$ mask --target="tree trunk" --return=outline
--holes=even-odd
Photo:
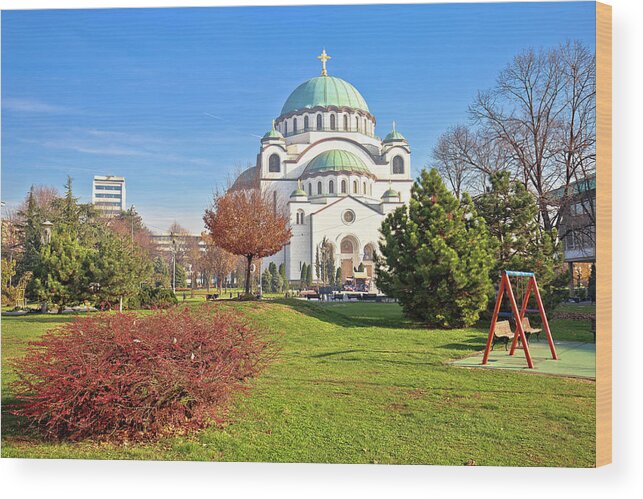
[[[247,256],[247,264],[246,275],[245,292],[246,294],[250,294],[251,282],[251,272],[252,256]]]
[[[119,298],[119,312],[123,313],[123,297],[122,294]]]

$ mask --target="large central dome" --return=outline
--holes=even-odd
[[[310,109],[318,106],[325,107],[331,106],[352,108],[369,112],[368,105],[357,89],[349,83],[337,77],[325,76],[319,76],[311,79],[298,86],[291,94],[286,101],[281,111],[282,116],[292,112],[306,109]]]

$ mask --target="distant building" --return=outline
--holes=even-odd
[[[113,217],[126,210],[126,193],[125,178],[120,176],[94,176],[93,180],[92,197],[92,203],[97,209],[101,211],[104,216]]]
[[[193,234],[180,234],[165,233],[161,234],[152,234],[152,240],[158,251],[169,256],[176,252],[177,263],[181,262],[187,273],[187,283],[190,288],[192,284],[191,276],[193,268],[195,267],[197,262],[192,261],[194,254],[190,249],[197,245],[200,253],[206,251],[206,244],[201,235]],[[204,284],[203,277],[198,274],[195,285],[200,286]]]
[[[596,262],[596,179],[594,174],[585,178],[569,184],[566,191],[562,187],[550,192],[551,203],[558,206],[560,210],[559,236],[563,244],[564,252],[564,261],[568,264],[571,275],[570,290],[573,294],[574,286],[587,285],[591,264]]]

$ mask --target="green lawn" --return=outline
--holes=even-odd
[[[2,457],[24,457],[298,462],[465,464],[472,461],[479,465],[594,466],[595,456],[595,385],[592,381],[491,370],[457,368],[447,364],[449,360],[465,357],[483,348],[486,335],[484,328],[446,331],[421,329],[404,320],[397,304],[340,303],[322,304],[293,300],[246,303],[221,302],[212,306],[236,307],[273,331],[280,350],[277,358],[257,380],[249,395],[240,397],[231,409],[227,425],[208,429],[190,438],[170,438],[146,445],[117,445],[86,442],[74,444],[41,442],[36,436],[22,433],[13,417],[3,414]],[[12,401],[7,384],[13,377],[6,360],[20,356],[28,340],[37,337],[47,329],[72,317],[4,317],[2,321],[3,404]],[[591,341],[593,337],[584,323],[552,320],[552,331],[558,340]]]

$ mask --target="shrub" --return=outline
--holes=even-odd
[[[13,385],[18,401],[11,412],[24,418],[47,437],[74,440],[89,438],[142,440],[173,433],[183,433],[201,428],[209,423],[222,421],[226,404],[232,395],[248,388],[247,381],[258,373],[265,364],[267,347],[259,332],[236,314],[218,310],[211,305],[204,305],[196,309],[185,308],[156,311],[144,316],[128,313],[80,318],[46,334],[42,339],[31,344],[25,357],[14,364],[19,378]]]
[[[178,300],[171,289],[159,287],[160,288],[144,287],[137,294],[128,300],[128,307],[131,309],[141,309],[166,308],[178,304]]]

